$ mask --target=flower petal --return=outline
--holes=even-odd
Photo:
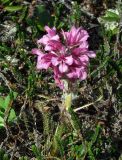
[[[49,40],[45,48],[46,51],[58,51],[62,48],[62,44],[58,41],[54,40]]]
[[[72,55],[64,58],[66,59],[65,62],[66,64],[71,65],[73,64],[73,59]]]
[[[48,45],[45,46],[45,51],[51,51],[52,49],[52,47]]]
[[[86,30],[82,29],[82,27],[76,28],[74,25],[69,32],[63,32],[64,37],[66,40],[67,44],[71,46],[75,46],[78,45],[79,46],[80,45],[87,40],[89,36]]]
[[[83,41],[80,45],[79,47],[83,49],[88,49],[88,42],[87,41]]]
[[[76,56],[79,56],[82,52],[87,51],[82,48],[77,47],[79,48],[75,48],[72,50],[72,54]]]
[[[51,40],[54,40],[59,41],[59,37],[60,36],[56,35],[52,37]]]
[[[89,59],[87,55],[81,55],[79,58],[82,63],[84,62],[87,63],[89,62]]]
[[[81,37],[80,41],[82,41],[82,42],[87,40],[89,36],[87,31],[85,30],[81,30],[80,35]]]
[[[79,78],[81,80],[85,80],[87,77],[87,73],[84,69],[83,72],[82,70]]]
[[[64,83],[60,80],[58,76],[54,75],[55,82],[58,87],[63,90],[64,88]]]
[[[41,61],[37,63],[37,69],[48,69],[50,66],[50,62],[46,63],[42,63]]]
[[[76,79],[77,78],[76,75],[76,71],[71,71],[73,72],[69,72],[67,75],[68,78],[71,79]]]
[[[59,63],[58,58],[56,57],[52,57],[51,62],[53,66],[57,66]]]
[[[42,38],[37,41],[37,44],[41,44],[46,45],[48,43],[49,39],[50,39],[48,35],[44,35]]]
[[[32,54],[35,54],[42,57],[44,55],[39,49],[35,48],[33,49],[32,50]]]
[[[50,36],[54,36],[56,33],[56,28],[55,27],[51,28],[50,28],[47,26],[44,27],[44,28],[46,31]]]
[[[46,61],[45,60],[43,57],[38,56],[37,61],[37,69],[48,69],[49,68],[51,63]]]
[[[59,66],[59,71],[62,73],[64,73],[68,71],[68,67],[65,63],[61,63]]]
[[[96,53],[92,51],[88,51],[87,54],[90,58],[95,58],[96,57]]]

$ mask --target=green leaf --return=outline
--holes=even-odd
[[[2,97],[0,97],[0,107],[4,109],[6,109],[8,106],[11,100],[17,99],[16,98],[18,94],[17,92],[12,92],[12,91],[8,94],[9,95],[5,97],[5,99]]]
[[[2,4],[8,3],[9,2],[10,4],[11,0],[1,0]]]
[[[26,14],[27,16],[27,11],[28,7],[26,6],[25,5],[20,16],[19,21],[20,23],[24,18],[25,20]]]
[[[28,158],[24,156],[23,156],[18,159],[20,160],[28,160]]]
[[[5,99],[3,108],[6,109],[8,106],[10,102],[11,98],[10,97],[10,93]]]
[[[4,112],[0,110],[0,117],[4,117]]]
[[[4,106],[4,101],[5,101],[3,97],[0,97],[0,108],[3,108]]]
[[[18,159],[20,160],[27,160],[29,159],[25,156],[23,156]]]
[[[92,76],[94,76],[97,72],[102,70],[103,68],[107,66],[110,59],[109,55],[108,57],[107,55],[104,60],[98,68],[97,66],[97,69],[92,72],[91,75]]]
[[[0,127],[4,127],[4,120],[0,115]]]
[[[120,19],[118,14],[115,13],[109,10],[106,12],[106,16],[108,17],[112,17],[116,19],[117,20],[119,20]]]
[[[92,146],[96,141],[100,131],[100,127],[99,124],[96,128],[94,135],[92,137],[92,141],[91,139]]]
[[[5,154],[4,153],[3,160],[9,160],[8,156],[9,155]]]
[[[110,22],[118,22],[120,19],[119,14],[115,13],[114,9],[113,11],[108,10],[105,15],[106,16],[102,16],[100,19],[104,21]],[[105,23],[106,22],[104,22],[104,23]]]
[[[8,6],[3,9],[10,12],[15,12],[20,10],[24,7],[22,6]]]
[[[0,126],[1,128],[4,127],[4,124],[0,123]]]
[[[118,18],[112,17],[102,17],[103,20],[110,22],[114,22],[120,20]]]
[[[56,27],[59,29],[63,28],[65,25],[65,23],[64,22],[60,22],[58,26]]]
[[[4,150],[0,148],[0,160],[2,159],[4,154]]]
[[[0,86],[0,93],[2,93],[4,91],[4,87],[2,86]],[[1,56],[0,58],[1,60]]]
[[[88,151],[89,159],[91,160],[95,160],[95,157],[90,144],[88,144]]]
[[[13,96],[14,101],[15,100],[18,94],[17,92],[12,92]]]
[[[8,121],[13,121],[16,117],[16,115],[14,109],[11,109],[10,112],[8,119]]]
[[[38,160],[42,160],[42,158],[41,153],[35,145],[32,145],[32,150]]]

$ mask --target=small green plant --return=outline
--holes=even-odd
[[[34,144],[32,147],[32,150],[37,159],[38,160],[43,160],[41,152]]]
[[[0,149],[0,160],[9,160],[9,156],[6,154],[4,150]]]
[[[119,11],[116,9],[110,9],[108,10],[107,10],[105,15],[99,18],[98,19],[101,24],[104,25],[105,28],[107,32],[111,33],[113,35],[118,33],[118,28],[120,20],[120,18]]]
[[[29,160],[28,157],[24,156],[23,156],[18,159],[20,160]]]
[[[0,97],[0,127],[4,127],[5,125],[5,121],[11,122],[16,118],[16,114],[13,108],[12,107],[13,102],[16,98],[17,97],[17,93],[12,91],[5,97]]]

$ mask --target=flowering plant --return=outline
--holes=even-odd
[[[46,69],[50,68],[53,70],[54,74],[55,83],[62,89],[64,89],[64,86],[63,79],[69,81],[74,82],[79,79],[79,80],[83,80],[86,79],[87,75],[87,67],[89,63],[89,58],[93,58],[97,55],[92,51],[88,51],[88,44],[87,40],[89,36],[87,32],[87,31],[80,27],[78,28],[77,29],[74,25],[69,32],[62,31],[60,34],[57,34],[56,27],[50,28],[47,26],[45,26],[45,31],[46,29],[47,34],[37,41],[37,43],[40,47],[41,48],[36,48],[32,50],[32,53],[37,55],[37,69],[41,70],[42,69]]]

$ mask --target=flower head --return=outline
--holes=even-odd
[[[64,37],[66,41],[67,45],[72,46],[76,46],[83,45],[81,44],[87,40],[89,36],[86,30],[82,29],[81,27],[77,28],[73,26],[69,32],[63,32]]]
[[[47,26],[45,26],[45,31],[46,29],[47,34],[42,37],[42,38],[37,41],[38,44],[41,44],[45,46],[46,51],[47,49],[46,48],[48,48],[49,42],[52,40],[59,41],[59,37],[56,33],[56,29],[54,26],[52,29]]]
[[[97,55],[92,51],[88,51],[88,44],[87,40],[89,36],[86,30],[82,29],[81,27],[77,28],[73,26],[69,32],[64,32],[63,30],[61,35],[60,33],[60,37],[56,32],[56,29],[53,27],[52,29],[47,26],[45,28],[47,34],[37,41],[38,45],[42,45],[41,49],[34,49],[33,48],[32,53],[37,55],[37,69],[41,70],[42,69],[46,69],[50,68],[52,69],[54,73],[54,77],[56,85],[63,89],[63,79],[68,80],[74,82],[79,79],[79,80],[83,80],[86,79],[87,75],[87,69],[89,62],[89,58],[93,58]],[[60,40],[65,39],[62,41]]]

